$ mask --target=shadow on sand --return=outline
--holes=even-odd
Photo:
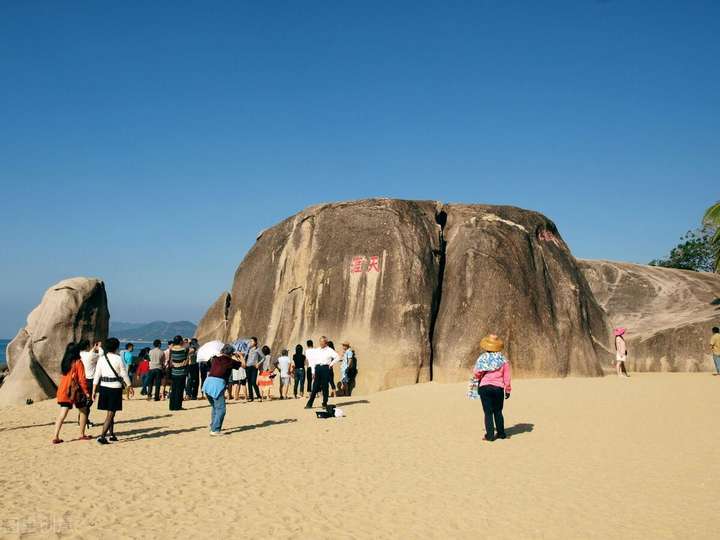
[[[133,423],[137,423],[152,420],[166,418],[173,416],[170,414],[163,414],[165,415],[148,416],[128,419],[122,420],[116,420],[116,425],[120,424]],[[96,422],[96,424],[102,424],[101,420],[100,422]],[[103,411],[99,411],[98,414],[105,412]]]
[[[336,403],[337,408],[338,407],[342,407],[349,406],[357,404],[369,404],[370,402],[369,400],[363,399],[362,400],[358,400],[345,402],[340,401]]]
[[[267,420],[261,423],[237,427],[223,432],[225,435],[229,435],[246,431],[262,428],[291,423],[298,422],[297,418],[288,418],[281,420]]]
[[[534,424],[530,423],[519,423],[515,425],[505,429],[507,436],[515,436],[524,433],[528,433],[534,431]]]
[[[145,428],[134,430],[127,432],[120,432],[117,434],[121,437],[128,435],[139,435],[137,436],[132,436],[128,438],[124,438],[119,441],[120,443],[131,442],[139,440],[159,438],[174,435],[193,432],[203,429],[208,429],[208,425],[177,429],[168,429],[161,431],[157,431],[163,428]]]

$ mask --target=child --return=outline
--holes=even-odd
[[[260,374],[258,378],[258,384],[263,394],[263,399],[272,400],[272,392],[273,380],[275,376],[274,372],[276,368],[276,366],[271,357],[271,349],[266,345],[261,348],[262,352],[265,356]]]
[[[287,399],[291,379],[290,374],[290,368],[291,360],[288,354],[288,349],[283,349],[281,355],[281,356],[277,358],[278,369],[280,373],[280,399]]]

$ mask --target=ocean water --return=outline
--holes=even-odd
[[[10,341],[5,339],[0,339],[0,369],[5,367],[6,363],[6,350],[7,346]]]

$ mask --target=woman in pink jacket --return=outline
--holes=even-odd
[[[505,399],[509,399],[511,390],[511,372],[509,363],[502,353],[505,344],[497,335],[491,334],[482,339],[480,345],[485,352],[480,355],[475,364],[474,375],[478,383],[478,392],[483,408],[486,434],[483,440],[494,441],[496,437],[495,433],[497,429],[497,438],[503,439],[507,438],[504,426],[504,420],[502,412]]]

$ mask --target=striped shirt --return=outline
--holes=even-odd
[[[182,376],[186,374],[188,361],[188,350],[181,346],[177,346],[173,345],[170,349],[170,354],[171,376]]]

